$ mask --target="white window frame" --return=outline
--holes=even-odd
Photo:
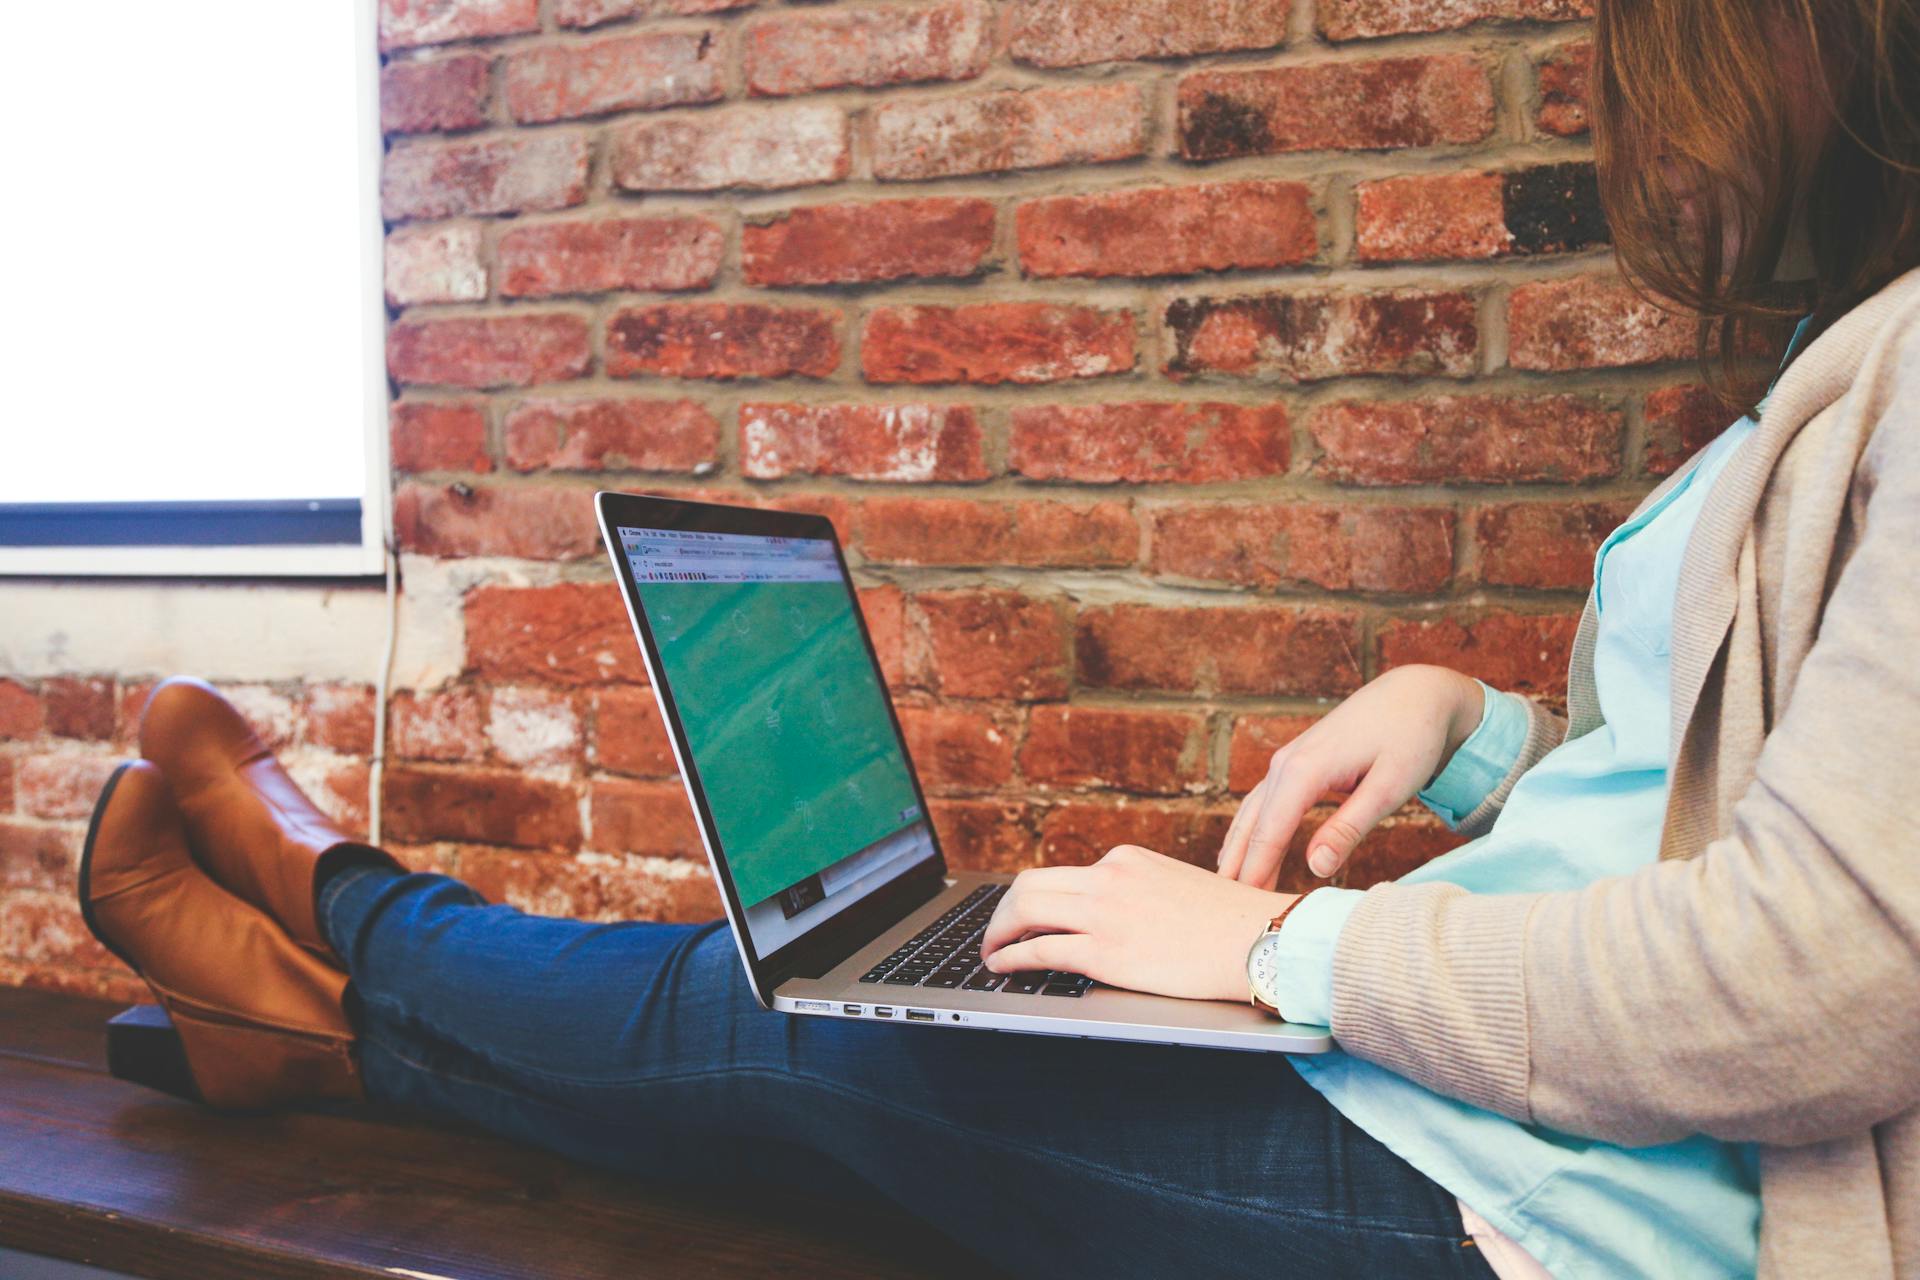
[[[74,546],[34,545],[0,546],[0,576],[337,578],[378,576],[384,572],[391,535],[391,476],[389,462],[388,391],[385,349],[387,318],[384,290],[384,225],[379,196],[384,150],[379,111],[379,54],[375,0],[346,0],[354,6],[356,46],[356,114],[361,140],[359,151],[360,273],[364,315],[378,320],[364,325],[361,358],[365,476],[360,501],[359,542],[198,545],[130,544]]]

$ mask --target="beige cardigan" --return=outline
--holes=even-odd
[[[1671,789],[1659,861],[1638,873],[1562,894],[1474,895],[1448,884],[1380,885],[1367,893],[1341,932],[1334,963],[1333,1031],[1343,1048],[1439,1091],[1522,1121],[1631,1146],[1667,1142],[1696,1132],[1762,1144],[1762,1277],[1920,1278],[1920,828],[1920,402],[1920,269],[1905,275],[1822,333],[1782,374],[1757,428],[1715,484],[1683,557],[1673,630]],[[1591,598],[1573,649],[1567,722],[1537,708],[1520,762],[1466,826],[1485,830],[1517,777],[1560,741],[1600,725],[1592,665],[1595,613]]]

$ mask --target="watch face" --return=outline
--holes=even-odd
[[[1277,982],[1279,935],[1277,931],[1270,931],[1259,939],[1250,953],[1248,964],[1248,976],[1254,990],[1270,1004],[1277,1004],[1275,993]]]

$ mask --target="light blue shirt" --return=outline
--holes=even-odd
[[[1371,1063],[1337,1052],[1289,1061],[1339,1112],[1490,1221],[1559,1279],[1655,1275],[1670,1280],[1755,1274],[1760,1206],[1754,1149],[1699,1136],[1661,1147],[1630,1149],[1522,1124],[1435,1093]],[[1549,752],[1517,781],[1490,832],[1402,877],[1403,882],[1451,881],[1477,893],[1537,893],[1577,889],[1605,877],[1626,875],[1656,860],[1668,788],[1670,640],[1682,552],[1714,480],[1757,424],[1748,416],[1728,428],[1660,502],[1610,534],[1595,557],[1599,618],[1593,663],[1604,725]],[[1357,891],[1326,887],[1291,912],[1277,942],[1276,1005],[1291,1022],[1330,1023],[1333,953],[1340,930],[1362,895]],[[1451,824],[1479,805],[1517,760],[1528,727],[1524,704],[1512,695],[1486,688],[1482,722],[1420,798]]]

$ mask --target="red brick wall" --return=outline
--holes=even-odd
[[[594,488],[656,489],[823,511],[839,525],[951,859],[998,869],[1091,858],[1125,840],[1205,862],[1268,752],[1341,696],[1396,662],[1439,661],[1555,698],[1593,547],[1613,519],[1715,423],[1687,382],[1688,326],[1642,307],[1616,282],[1584,135],[1585,0],[980,0],[807,4],[719,0],[384,0],[382,84],[396,523],[409,577],[459,582],[463,637],[451,679],[394,696],[386,834],[404,854],[534,909],[592,915],[702,917],[717,905],[588,506]],[[66,895],[81,820],[150,671],[0,682],[0,979],[94,986],[110,963],[82,938]],[[371,691],[290,684],[241,688],[326,804],[363,821]],[[1350,880],[1366,884],[1449,842],[1432,820],[1409,812],[1371,839]]]

